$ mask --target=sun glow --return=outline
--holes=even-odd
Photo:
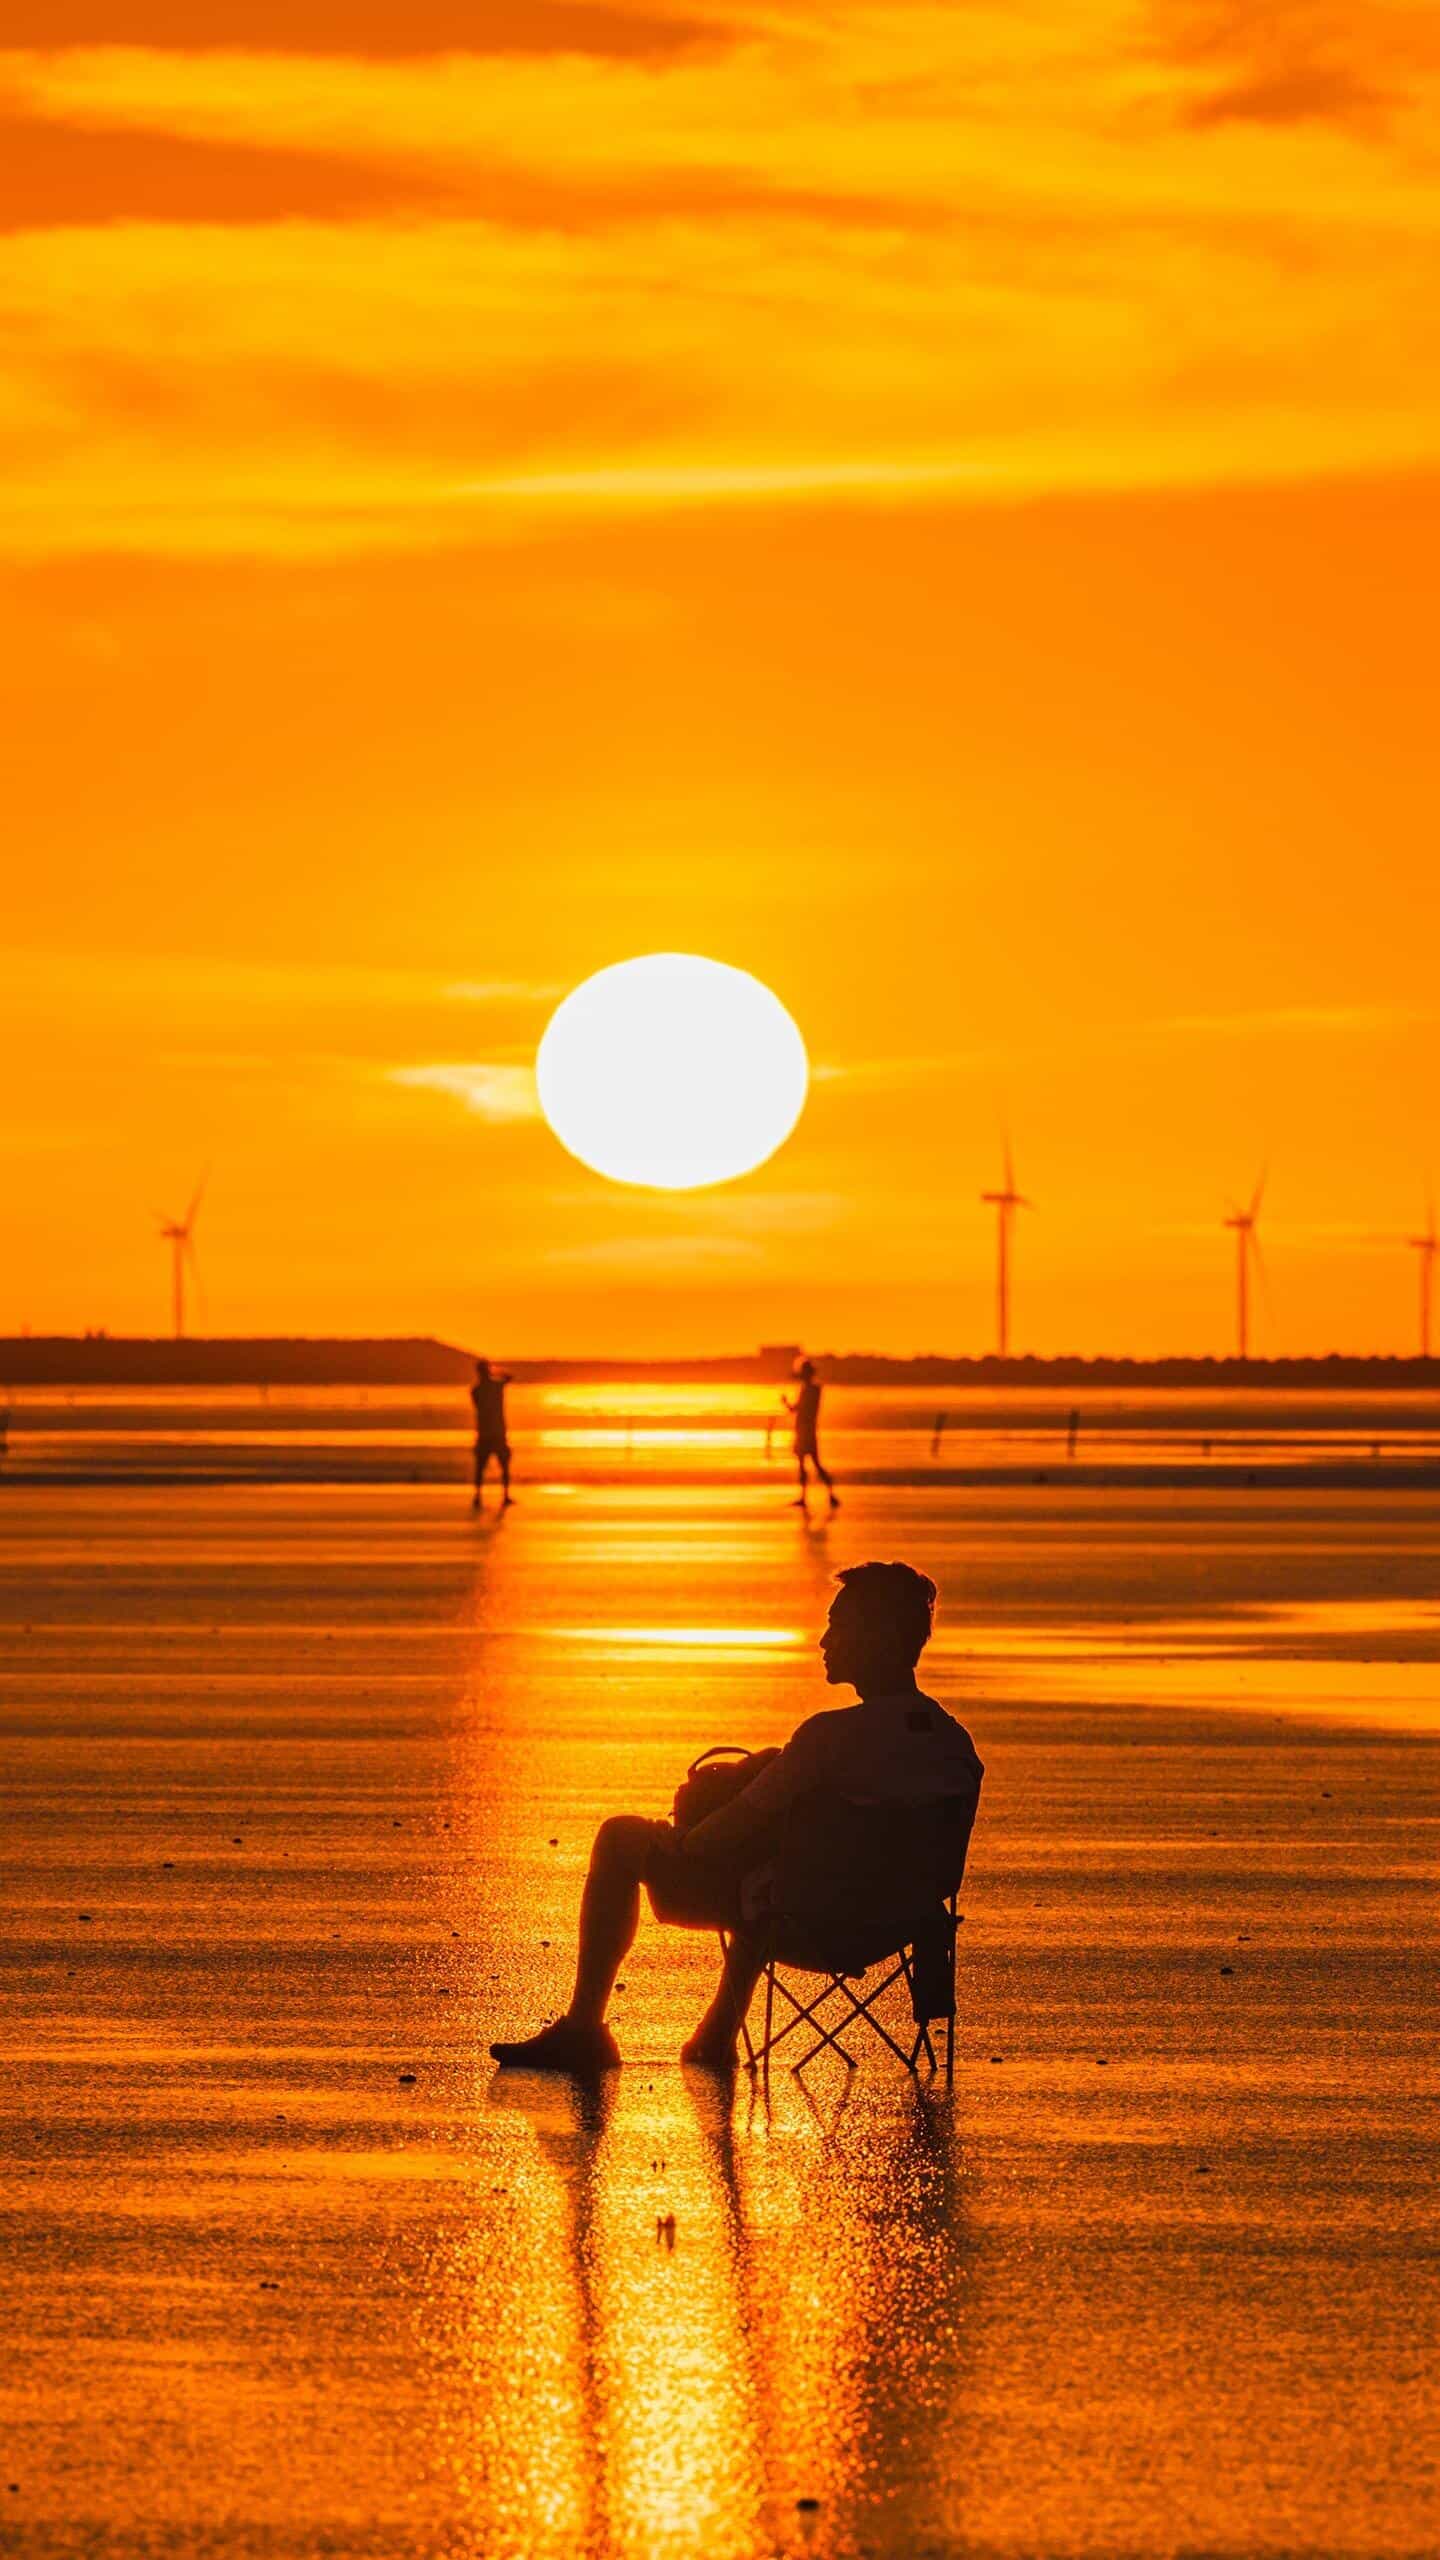
[[[692,954],[656,953],[617,964],[585,980],[564,999],[547,1026],[537,1054],[536,1076],[543,1115],[562,1144],[587,1166],[614,1181],[668,1190],[696,1188],[736,1179],[765,1161],[791,1133],[805,1104],[809,1064],[800,1031],[775,994],[747,972]]]

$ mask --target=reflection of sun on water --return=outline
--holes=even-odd
[[[636,1647],[669,1647],[688,1650],[773,1651],[795,1649],[807,1639],[799,1628],[770,1628],[729,1625],[693,1626],[595,1626],[572,1627],[561,1631],[569,1641]]]
[[[631,2068],[591,2097],[519,2081],[504,2102],[517,2138],[498,2253],[477,2269],[470,2366],[480,2457],[473,2512],[486,2520],[485,2548],[523,2560],[555,2560],[602,2549],[627,2560],[752,2560],[795,2547],[797,2498],[819,2500],[816,2551],[872,2547],[929,2547],[944,2527],[959,2531],[946,2486],[955,2450],[942,2431],[969,2348],[968,2274],[954,2118],[912,2092],[867,2085],[861,2098],[835,2069],[733,2101],[634,2055]],[[523,2271],[523,2282],[506,2282],[504,2326],[488,2316],[496,2275]],[[899,2542],[880,2521],[901,2519]]]

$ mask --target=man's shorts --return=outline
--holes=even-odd
[[[652,1826],[654,1841],[644,1867],[644,1880],[654,1918],[668,1925],[700,1929],[736,1928],[741,1922],[741,1876],[732,1864],[708,1860],[686,1853],[672,1824],[658,1820]]]
[[[510,1450],[508,1442],[502,1439],[487,1438],[476,1441],[474,1447],[475,1467],[480,1471],[491,1458],[503,1464],[509,1462]]]

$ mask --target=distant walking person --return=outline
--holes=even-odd
[[[782,1400],[794,1419],[793,1445],[798,1467],[800,1491],[792,1507],[808,1507],[809,1467],[813,1466],[816,1476],[826,1489],[831,1511],[841,1507],[832,1478],[821,1461],[818,1450],[818,1420],[822,1389],[811,1360],[800,1361],[796,1374],[799,1382],[796,1395]]]
[[[476,1376],[470,1392],[475,1418],[473,1509],[481,1508],[483,1485],[489,1461],[495,1459],[502,1484],[502,1509],[513,1502],[510,1486],[510,1456],[505,1413],[505,1390],[511,1380],[508,1375],[495,1373],[487,1359],[476,1360]]]

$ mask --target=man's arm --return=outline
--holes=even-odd
[[[729,1856],[752,1840],[762,1838],[791,1804],[815,1784],[805,1738],[807,1727],[801,1726],[784,1749],[748,1786],[685,1834],[680,1845],[686,1853],[702,1857]]]

